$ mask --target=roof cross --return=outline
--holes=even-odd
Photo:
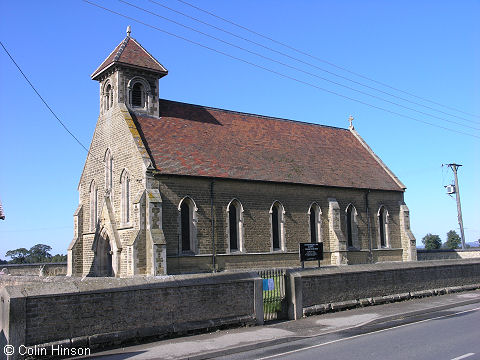
[[[348,119],[350,124],[349,127],[349,129],[354,129],[353,122],[354,118],[351,114]]]

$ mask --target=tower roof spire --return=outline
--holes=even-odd
[[[131,36],[131,27],[129,24],[126,31],[127,36],[124,39],[110,54],[95,71],[91,76],[92,80],[97,80],[107,69],[116,64],[145,70],[156,73],[160,79],[168,73],[167,69],[161,64]]]

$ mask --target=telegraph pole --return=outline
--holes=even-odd
[[[462,215],[460,199],[459,185],[458,184],[457,169],[463,165],[452,163],[451,164],[447,164],[447,166],[451,168],[454,174],[455,184],[455,190],[457,206],[458,218],[458,220],[460,228],[462,245],[462,249],[465,249],[465,239],[464,232]]]

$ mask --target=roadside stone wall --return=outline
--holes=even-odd
[[[417,292],[428,291],[438,291],[444,294],[449,287],[454,287],[470,285],[480,286],[480,259],[470,259],[468,260],[452,260],[398,263],[381,263],[370,265],[360,265],[300,271],[289,271],[287,284],[289,307],[289,317],[293,319],[299,318],[306,314],[319,313],[344,307],[352,307],[409,298]]]
[[[0,271],[1,273],[0,278],[6,276],[10,275],[19,276],[65,276],[67,272],[67,263],[38,263],[34,264],[12,264],[0,265]]]
[[[463,250],[459,249],[443,249],[433,250],[417,249],[417,257],[419,261],[428,260],[458,259],[480,258],[480,249],[467,249]]]
[[[82,280],[75,278],[65,278],[63,282],[56,281],[47,281],[40,283],[27,282],[16,286],[6,286],[1,289],[1,308],[3,333],[8,343],[17,347],[22,344],[27,346],[56,342],[66,347],[85,346],[93,348],[108,344],[120,343],[138,338],[153,338],[200,329],[211,328],[218,326],[263,323],[262,280],[254,273],[157,277],[140,277],[120,279],[114,278],[89,278]]]

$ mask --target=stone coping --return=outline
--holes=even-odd
[[[45,265],[58,266],[67,266],[67,262],[46,262],[42,263],[29,263],[11,264],[13,263],[8,264],[4,264],[0,265],[0,269],[6,267],[4,268],[19,267],[36,267]]]
[[[424,249],[417,249],[417,252],[423,253],[427,253],[446,252],[480,252],[480,248],[470,248],[468,249],[434,249],[430,250]]]
[[[323,267],[315,269],[296,269],[286,270],[290,274],[304,277],[307,276],[315,276],[333,274],[361,272],[371,272],[407,269],[420,269],[430,267],[455,266],[461,265],[478,264],[480,265],[480,258],[474,258],[470,259],[453,259],[431,260],[408,262],[386,262],[371,264],[361,264]]]
[[[158,288],[183,287],[230,283],[230,282],[249,281],[256,279],[260,279],[257,273],[253,272],[244,272],[242,273],[200,274],[186,275],[152,276],[141,276],[125,278],[95,277],[90,278],[58,277],[45,277],[40,281],[29,282],[27,278],[34,278],[39,279],[39,277],[16,276],[8,276],[8,280],[13,281],[17,278],[19,283],[13,285],[5,284],[3,289],[12,297],[27,297],[50,296],[83,293],[116,292]]]

